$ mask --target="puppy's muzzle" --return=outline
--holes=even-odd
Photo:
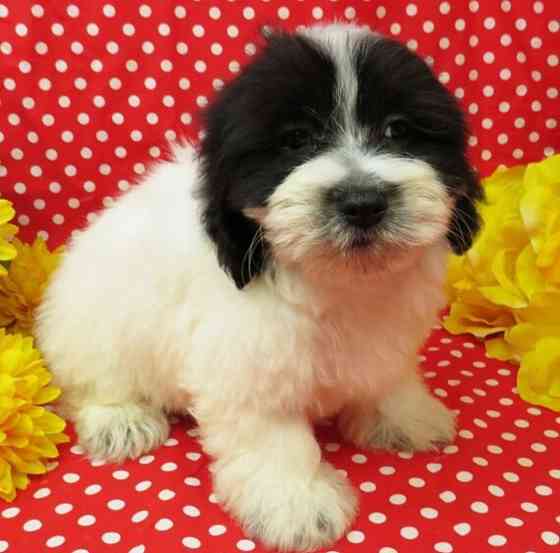
[[[396,192],[394,184],[384,182],[370,175],[361,175],[351,177],[336,185],[327,192],[327,202],[338,220],[348,229],[363,232],[371,231],[382,224],[388,213],[392,199]]]
[[[338,215],[349,226],[358,228],[362,230],[369,230],[381,222],[386,214],[389,204],[388,199],[385,193],[376,187],[358,188],[338,188],[332,191],[331,198]]]

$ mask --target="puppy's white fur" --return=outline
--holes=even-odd
[[[429,393],[416,371],[416,353],[444,304],[442,289],[448,247],[444,236],[450,210],[442,186],[426,163],[358,156],[346,146],[293,172],[271,197],[267,207],[251,214],[262,222],[274,252],[272,267],[240,292],[218,265],[215,249],[201,225],[201,205],[196,193],[199,185],[198,162],[190,146],[177,147],[174,161],[156,165],[146,179],[98,217],[88,230],[74,239],[38,310],[37,341],[64,392],[62,409],[76,424],[80,439],[92,456],[118,460],[137,456],[163,442],[169,432],[164,412],[189,410],[198,420],[203,446],[213,460],[211,467],[217,496],[251,533],[279,549],[314,549],[340,537],[353,519],[357,501],[347,481],[322,459],[310,422],[341,411],[340,427],[345,437],[364,447],[428,449],[454,436],[454,415]],[[358,163],[391,182],[391,170],[407,181],[411,193],[402,207],[418,231],[407,239],[407,252],[390,254],[378,268],[350,260],[310,263],[320,239],[309,225],[314,193]],[[315,186],[300,187],[297,180],[303,175],[307,185],[315,174]],[[355,156],[345,167],[340,156]]]
[[[119,460],[136,456],[164,441],[169,430],[162,411],[191,409],[199,422],[205,450],[215,459],[212,466],[217,495],[248,529],[257,533],[266,543],[284,548],[307,549],[331,542],[346,529],[355,511],[354,495],[344,479],[323,461],[310,426],[311,418],[330,415],[345,407],[341,425],[347,436],[362,446],[403,445],[424,450],[453,437],[453,416],[427,392],[416,373],[415,355],[443,303],[442,286],[447,247],[443,240],[425,248],[411,263],[407,271],[354,275],[352,287],[345,286],[342,278],[276,267],[276,274],[253,281],[241,294],[217,264],[215,253],[200,224],[199,206],[193,194],[197,181],[197,164],[190,149],[178,150],[177,162],[160,164],[144,182],[103,213],[91,227],[72,242],[41,307],[37,329],[38,343],[64,392],[64,412],[76,422],[80,438],[92,455]]]

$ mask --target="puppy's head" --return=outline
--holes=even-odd
[[[272,258],[274,263],[343,266],[345,270],[389,267],[395,259],[406,259],[411,253],[446,237],[457,254],[468,249],[480,224],[474,203],[481,195],[479,184],[465,157],[466,127],[457,102],[437,80],[423,60],[398,43],[358,27],[342,25],[308,28],[295,34],[272,34],[259,57],[222,90],[206,114],[206,134],[202,144],[204,219],[208,233],[217,246],[219,260],[240,289],[265,269]]]

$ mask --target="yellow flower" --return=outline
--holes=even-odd
[[[524,378],[523,386],[532,381],[530,377],[538,363],[552,382],[560,369],[560,365],[553,369],[553,358],[548,354],[552,338],[560,338],[560,154],[541,162],[499,171],[483,181],[488,203],[480,206],[484,227],[470,251],[461,257],[451,257],[447,285],[451,311],[444,322],[445,329],[455,334],[470,333],[485,340],[488,356],[521,363],[519,379]],[[560,410],[560,403],[550,401],[546,404]],[[525,392],[523,397],[536,399],[537,395]]]
[[[560,334],[553,337],[543,338],[536,342],[534,350],[526,354],[523,358],[519,369],[517,387],[522,398],[526,401],[560,411]]]
[[[17,256],[10,264],[7,275],[0,277],[0,327],[5,327],[8,332],[20,332],[24,334],[30,334],[32,329],[34,311],[40,302],[46,285],[51,274],[57,267],[60,261],[62,252],[61,248],[50,253],[44,241],[38,238],[31,246],[24,244],[15,238],[13,243],[17,252]]]
[[[7,271],[2,262],[12,260],[16,255],[16,250],[10,242],[13,237],[18,231],[17,226],[8,223],[14,217],[15,212],[12,206],[12,203],[7,200],[0,198],[0,276],[5,275]]]
[[[14,500],[17,489],[25,489],[29,482],[29,475],[46,473],[46,460],[59,456],[57,445],[70,440],[63,432],[66,422],[43,406],[57,398],[60,393],[59,389],[50,385],[51,375],[44,366],[39,352],[34,348],[32,338],[16,334],[8,335],[0,328],[0,498],[9,501]]]

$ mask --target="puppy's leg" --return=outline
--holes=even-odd
[[[339,417],[339,427],[345,438],[362,448],[385,449],[391,450],[422,451],[435,449],[438,445],[449,443],[455,438],[455,415],[441,402],[432,396],[420,377],[414,375],[399,384],[391,394],[377,402],[364,400],[358,401],[344,408]]]
[[[331,543],[341,537],[355,516],[356,498],[347,480],[329,464],[321,461],[321,451],[305,418],[275,415],[238,414],[236,418],[200,421],[205,450],[216,459],[211,468],[217,495],[224,505],[241,523],[247,533],[259,539],[268,546],[283,551],[312,550]]]
[[[135,458],[148,451],[158,446],[166,440],[169,432],[169,424],[163,413],[157,409],[137,403],[123,403],[111,405],[95,404],[86,404],[79,408],[74,416],[79,442],[92,458],[120,462],[128,458]]]

